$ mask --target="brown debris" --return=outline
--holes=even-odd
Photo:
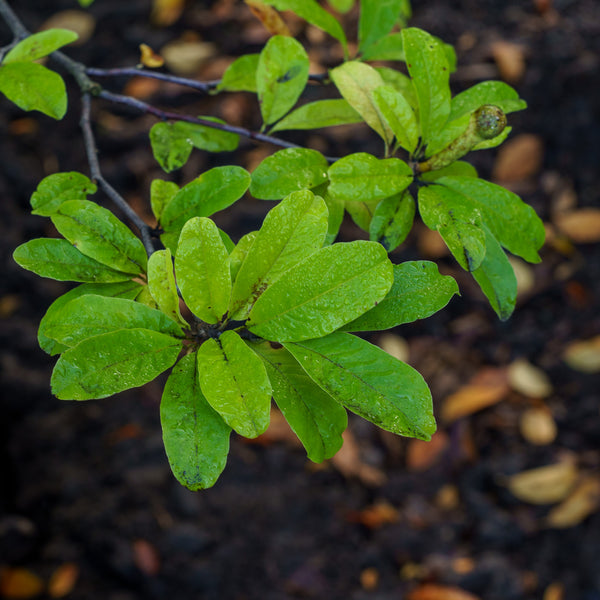
[[[520,134],[505,142],[498,151],[492,174],[492,178],[496,181],[505,183],[520,182],[529,178],[537,174],[542,166],[544,154],[544,143],[540,136],[533,134]]]
[[[337,452],[331,460],[332,464],[346,477],[356,477],[366,485],[376,487],[382,485],[387,479],[385,473],[379,469],[363,461],[360,455],[360,450],[357,442],[354,436],[350,430],[346,429],[342,435],[344,440],[342,448]]]
[[[572,493],[559,505],[552,509],[547,518],[548,525],[553,528],[565,528],[577,525],[590,515],[600,509],[600,477],[596,474],[583,477]]]
[[[411,471],[423,471],[428,469],[437,463],[447,448],[450,442],[449,437],[444,431],[438,431],[432,437],[431,441],[427,442],[422,440],[412,439],[409,442],[407,452],[407,468]]]
[[[412,591],[406,596],[406,600],[479,600],[478,597],[460,588],[449,586],[433,584],[424,584]]]
[[[500,40],[492,44],[491,49],[492,55],[496,63],[502,79],[511,84],[515,84],[522,79],[526,69],[525,54],[523,46],[508,41]]]
[[[573,211],[559,214],[554,217],[554,223],[558,229],[576,243],[595,243],[600,241],[600,208],[583,208]]]
[[[48,593],[51,598],[62,598],[70,594],[73,590],[77,582],[79,575],[79,567],[74,563],[64,563],[55,570],[51,576],[48,585]]]

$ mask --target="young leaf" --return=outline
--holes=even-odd
[[[403,192],[390,197],[383,200],[377,205],[369,226],[370,240],[380,242],[389,253],[396,248],[404,241],[411,230],[416,209],[415,201],[410,193],[406,190]]]
[[[281,36],[274,36],[267,43],[261,52],[256,74],[258,95],[262,117],[265,125],[271,124],[286,114],[298,100],[308,81],[309,63],[308,57],[302,45],[293,38]]]
[[[183,298],[190,310],[203,321],[214,324],[220,321],[228,308],[231,292],[231,281],[229,261],[229,254],[222,241],[217,228],[213,221],[204,217],[196,217],[187,222],[181,232],[175,260],[175,268],[178,284]]]
[[[362,59],[368,61],[375,60],[398,61],[405,61],[405,57],[402,36],[400,32],[392,33],[375,41],[363,50],[361,52]]]
[[[423,140],[427,142],[442,128],[446,121],[450,112],[451,94],[449,84],[449,66],[443,46],[432,36],[426,32],[417,28],[402,29],[403,40],[407,67],[414,84],[418,101],[420,126]]]
[[[131,299],[111,297],[96,295],[84,295],[73,299],[62,307],[46,325],[45,330],[45,335],[63,345],[69,347],[74,347],[82,341],[95,336],[115,331],[127,329],[147,329],[175,337],[183,338],[183,332],[177,324],[161,311],[153,309]]]
[[[23,110],[27,111],[36,110],[55,119],[62,119],[66,113],[67,105],[66,87],[62,78],[56,73],[37,63],[19,62],[0,65],[0,91],[10,100]]]
[[[290,10],[303,19],[337,39],[342,45],[344,50],[344,54],[347,55],[347,42],[345,34],[339,22],[328,12],[324,9],[314,0],[264,0],[266,4],[272,5],[279,10]]]
[[[402,94],[390,85],[384,85],[375,89],[373,93],[374,100],[380,112],[393,132],[400,146],[405,149],[410,153],[414,152],[418,144],[419,138],[419,129],[414,111],[409,103]]]
[[[326,99],[312,102],[303,105],[291,112],[274,125],[271,129],[271,133],[284,130],[307,130],[346,124],[358,123],[364,121],[358,113],[345,99]]]
[[[72,300],[81,296],[89,294],[94,294],[109,297],[115,297],[131,299],[135,299],[142,289],[142,285],[134,281],[124,281],[126,282],[98,284],[85,283],[74,288],[61,296],[54,301],[47,310],[40,322],[38,330],[38,341],[41,348],[47,353],[51,355],[56,355],[68,349],[68,346],[59,343],[47,335],[47,328],[57,321],[56,315],[60,313],[63,307]]]
[[[214,485],[226,465],[231,429],[207,402],[199,386],[195,354],[187,354],[176,364],[165,385],[160,406],[160,414],[165,450],[173,473],[179,482],[192,491],[209,488]]]
[[[241,91],[245,91],[255,93],[257,92],[257,82],[256,73],[259,61],[259,54],[248,54],[239,57],[232,63],[229,66],[226,70],[221,81],[217,87],[215,92],[228,91],[234,92]]]
[[[360,114],[367,124],[381,136],[387,147],[393,141],[393,134],[375,102],[373,94],[374,90],[384,84],[382,77],[377,71],[368,65],[355,61],[348,61],[330,71],[330,77],[343,97]]]
[[[127,389],[140,386],[152,380],[175,363],[182,346],[182,341],[169,335],[143,328],[141,329],[124,329],[88,338],[62,354],[54,368],[51,380],[52,392],[60,399],[81,400],[103,398]]]
[[[156,179],[151,182],[150,193],[150,198],[152,211],[158,222],[160,222],[164,208],[174,197],[180,189],[178,185],[172,182],[159,179]]]
[[[328,175],[330,180],[329,193],[335,198],[356,202],[366,201],[371,202],[380,200],[401,192],[409,186],[413,179],[412,169],[404,162],[398,158],[379,159],[369,154],[360,152],[346,156],[332,164],[329,168]]]
[[[77,172],[67,172],[65,173],[56,173],[46,177],[39,183],[36,190],[32,195],[30,201],[32,208],[32,214],[43,216],[51,216],[64,201],[75,199],[84,199],[90,194],[94,194],[98,187],[86,176]]]
[[[151,294],[157,305],[161,311],[183,327],[187,327],[188,325],[181,315],[179,304],[179,298],[175,281],[173,261],[171,253],[168,249],[153,252],[148,261],[148,287]]]
[[[461,195],[446,187],[438,185],[430,185],[419,190],[418,200],[419,204],[419,211],[424,222],[430,229],[438,231],[457,261],[465,270],[472,271],[479,267],[485,255],[485,234],[482,228],[482,219],[480,211],[475,207],[469,205]]]
[[[269,379],[273,388],[273,398],[292,429],[305,447],[309,459],[317,463],[333,456],[341,447],[343,440],[341,435],[347,426],[347,415],[344,408],[310,379],[294,357],[284,348],[274,348],[270,342],[248,344],[261,357],[265,365]]]
[[[508,320],[513,311],[516,303],[517,289],[517,280],[512,266],[498,242],[486,227],[486,255],[479,268],[471,272],[474,278],[489,301],[492,307],[502,321]]]
[[[236,166],[224,166],[210,169],[188,184],[181,188],[165,206],[162,213],[160,223],[166,234],[161,235],[161,240],[173,253],[176,251],[177,243],[181,229],[188,220],[194,217],[208,217],[217,212],[226,208],[243,196],[250,184],[250,174],[243,168]]]
[[[110,211],[90,201],[84,200],[70,200],[61,204],[51,216],[52,222],[60,233],[83,254],[105,265],[122,272],[137,275],[145,272],[147,263],[147,255],[143,245],[139,238]]]
[[[384,298],[393,283],[393,269],[385,250],[380,244],[360,240],[352,242],[336,244],[322,248],[286,272],[259,297],[249,315],[247,327],[253,333],[271,341],[297,341],[324,336],[353,320],[374,306]]]
[[[398,20],[403,5],[406,0],[361,0],[360,5],[360,14],[358,31],[359,51],[363,52],[372,45],[386,36],[392,29]]]
[[[411,367],[396,359],[379,348],[351,334],[336,332],[322,338],[284,344],[308,374],[317,384],[345,407],[387,431],[406,436],[429,440],[437,427],[433,415],[431,394],[421,375]]]
[[[346,331],[376,331],[389,329],[404,324],[429,317],[446,306],[454,294],[458,294],[459,290],[455,280],[449,276],[442,276],[439,272],[436,264],[428,261],[409,261],[394,266],[394,283],[385,298],[376,306],[352,322],[342,328]]]
[[[523,202],[517,195],[500,186],[478,178],[453,176],[439,179],[435,182],[461,196],[463,202],[481,213],[484,223],[499,243],[510,252],[521,257],[529,262],[536,263],[541,260],[537,251],[544,244],[545,232],[543,224],[532,207]]]
[[[112,269],[84,255],[67,240],[42,238],[29,241],[16,248],[13,254],[13,258],[20,266],[41,276],[62,281],[70,281],[96,283],[108,283],[126,281],[131,279],[132,275]]]
[[[18,62],[30,62],[44,57],[50,54],[56,50],[78,39],[79,36],[74,31],[66,29],[58,29],[54,28],[32,34],[21,41],[6,54],[2,62],[3,65]]]
[[[197,353],[199,382],[203,393],[211,407],[218,412],[226,423],[242,436],[250,438],[255,438],[266,430],[269,423],[271,399],[271,386],[263,362],[244,342],[235,331],[227,330],[218,339],[210,338],[201,345]]]
[[[293,192],[303,189],[314,188],[327,180],[328,162],[322,154],[315,150],[304,148],[291,148],[281,150],[264,159],[252,173],[252,182],[250,186],[250,193],[256,198],[267,200],[274,200],[283,198]]]
[[[323,246],[327,228],[327,209],[323,200],[306,189],[291,194],[268,213],[258,234],[238,272],[234,283],[229,314],[233,319],[245,319],[250,308],[267,287],[277,280],[283,273]]]

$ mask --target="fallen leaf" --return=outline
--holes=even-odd
[[[600,477],[597,475],[588,475],[582,479],[572,493],[560,504],[551,510],[547,518],[548,525],[553,528],[567,528],[577,525],[590,515],[600,509]]]
[[[160,570],[160,559],[156,548],[146,540],[142,539],[138,539],[133,542],[133,558],[136,565],[140,571],[149,576],[156,576]]]
[[[243,0],[248,6],[253,15],[260,20],[263,25],[271,35],[278,35],[291,36],[291,32],[277,11],[271,6],[267,5],[260,0]]]
[[[13,599],[28,599],[33,598],[41,594],[44,588],[44,584],[41,578],[34,573],[24,568],[14,568],[4,567],[0,569],[0,596],[4,598]]]
[[[154,24],[159,26],[166,27],[178,20],[182,13],[185,5],[185,0],[153,0],[151,19]]]
[[[277,442],[284,442],[294,447],[298,447],[302,445],[300,441],[291,428],[282,413],[276,409],[271,409],[269,426],[266,431],[262,434],[255,438],[243,438],[245,443],[266,446],[270,445]]]
[[[379,571],[373,567],[368,567],[361,572],[360,577],[360,581],[362,588],[369,591],[374,590],[377,586],[379,582]]]
[[[139,45],[140,53],[140,62],[145,66],[151,68],[155,68],[163,66],[164,62],[163,57],[156,53],[149,45],[143,43]]]
[[[431,230],[427,228],[424,228],[420,230],[417,242],[420,253],[427,258],[440,258],[447,255],[449,252],[448,248],[440,234],[436,231]]]
[[[428,442],[420,440],[414,439],[409,440],[407,451],[407,457],[406,461],[408,470],[413,471],[424,471],[436,464],[447,448],[449,444],[449,436],[443,431],[437,431]]]
[[[482,370],[467,384],[446,398],[442,406],[441,417],[445,422],[449,423],[496,404],[504,398],[509,390],[505,369],[489,367]]]
[[[559,582],[553,582],[548,586],[544,592],[543,600],[564,600],[565,596],[565,589],[563,584]]]
[[[53,598],[61,598],[67,596],[73,591],[79,575],[79,567],[73,563],[64,563],[55,570],[51,576],[48,585],[48,594]]]
[[[465,575],[472,572],[475,568],[476,565],[474,560],[469,557],[458,557],[452,561],[452,570],[456,573],[461,575]]]
[[[450,511],[458,508],[460,501],[460,497],[458,489],[455,485],[450,484],[446,484],[439,489],[436,495],[435,500],[436,506],[442,510]]]
[[[522,413],[519,422],[520,431],[525,440],[534,445],[540,446],[550,444],[555,440],[557,433],[557,428],[556,423],[550,411],[546,406],[531,408]]]
[[[575,243],[594,243],[600,241],[600,208],[583,208],[581,209],[555,215],[554,222],[558,229]]]
[[[377,529],[386,524],[396,523],[399,518],[399,511],[387,501],[381,501],[370,506],[360,511],[352,511],[347,516],[347,520],[354,523],[359,523],[370,529]]]
[[[506,82],[514,84],[521,80],[525,72],[526,67],[524,47],[520,45],[502,40],[493,43],[491,47],[491,51],[501,76]]]
[[[509,365],[507,372],[508,381],[512,389],[526,396],[534,398],[545,398],[552,394],[553,390],[552,384],[544,372],[524,359],[518,359]]]
[[[145,77],[140,77],[136,76],[131,78],[124,87],[123,93],[129,96],[141,99],[145,99],[149,98],[158,92],[163,85],[161,81]]]
[[[522,472],[508,478],[506,484],[511,493],[520,500],[533,504],[552,504],[564,500],[572,490],[578,477],[578,471],[573,460],[566,459],[556,463]]]
[[[216,53],[216,48],[214,44],[200,41],[192,36],[184,36],[165,45],[160,52],[170,70],[179,75],[186,76],[190,76],[195,74],[205,62],[212,58]]]
[[[409,358],[409,346],[405,339],[397,335],[388,333],[384,333],[379,337],[378,342],[379,347],[392,356],[401,361],[406,362]]]
[[[356,477],[362,481],[366,486],[381,486],[386,480],[386,476],[383,471],[363,461],[360,455],[358,444],[354,436],[349,429],[346,429],[342,435],[344,442],[340,450],[331,459],[332,464],[346,477]]]
[[[67,29],[76,32],[79,38],[69,45],[80,46],[88,42],[92,35],[96,25],[96,21],[92,14],[84,11],[76,10],[64,10],[56,13],[43,23],[39,30],[44,30],[56,28]]]
[[[566,348],[563,355],[564,360],[571,368],[580,372],[589,373],[595,373],[600,371],[600,334],[588,340],[581,340],[570,343]]]
[[[520,134],[504,143],[499,150],[494,164],[492,176],[494,180],[508,183],[522,181],[538,173],[542,165],[544,152],[544,145],[541,137],[533,134]]]
[[[415,589],[406,596],[406,600],[478,600],[480,598],[462,589],[457,587],[433,584],[424,584]]]
[[[514,271],[517,282],[517,295],[519,298],[529,293],[533,290],[535,283],[535,275],[532,267],[519,258],[510,255],[508,258]]]

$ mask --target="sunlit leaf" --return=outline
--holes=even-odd
[[[307,103],[291,112],[274,125],[270,131],[273,132],[284,130],[300,130],[315,129],[325,127],[362,122],[363,120],[356,110],[344,99],[326,99]]]
[[[217,92],[224,91],[244,91],[256,93],[257,89],[257,82],[256,73],[259,61],[259,53],[255,54],[246,54],[236,59],[226,70],[221,81],[216,89]]]
[[[77,33],[68,29],[58,29],[54,28],[32,34],[22,40],[5,55],[2,61],[2,65],[19,62],[30,62],[44,57],[50,54],[56,50],[78,39]]]

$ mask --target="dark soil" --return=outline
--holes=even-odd
[[[597,375],[579,373],[566,365],[561,356],[568,343],[600,334],[600,244],[577,244],[562,252],[548,244],[541,264],[534,267],[535,284],[507,323],[499,322],[477,291],[446,257],[441,260],[446,271],[457,275],[463,293],[435,318],[395,331],[409,341],[411,363],[427,377],[437,405],[484,367],[503,367],[522,357],[546,372],[555,391],[544,401],[559,426],[555,441],[542,447],[529,444],[518,431],[519,416],[537,402],[515,392],[496,405],[440,429],[449,435],[447,448],[424,470],[416,470],[407,459],[408,441],[388,437],[357,417],[350,424],[364,462],[386,474],[379,486],[340,473],[331,463],[314,469],[300,448],[278,441],[253,446],[234,438],[227,468],[215,488],[195,494],[181,487],[171,475],[162,445],[158,411],[163,379],[107,400],[78,403],[61,402],[52,397],[48,387],[53,361],[37,347],[36,326],[50,302],[69,287],[20,271],[10,258],[13,248],[28,239],[53,233],[47,220],[28,214],[29,196],[43,176],[59,170],[88,171],[78,127],[78,96],[72,88],[70,113],[63,122],[21,112],[3,100],[0,115],[0,243],[4,268],[0,286],[0,372],[2,392],[0,430],[0,568],[22,567],[46,580],[63,564],[73,563],[79,574],[69,598],[118,600],[180,598],[258,600],[296,598],[389,600],[403,598],[424,582],[459,587],[484,600],[600,600],[600,512],[595,511],[573,528],[553,529],[545,523],[550,506],[536,506],[516,499],[504,486],[507,475],[548,464],[571,452],[583,472],[598,475],[600,460],[600,387]],[[544,158],[541,170],[515,186],[546,222],[551,221],[557,182],[574,190],[578,207],[598,206],[600,180],[600,14],[597,0],[570,0],[530,1],[435,0],[416,4],[413,22],[457,46],[459,67],[453,81],[456,92],[484,78],[498,78],[489,43],[500,40],[521,44],[526,52],[527,71],[515,85],[530,109],[511,117],[514,133],[533,133],[543,140]],[[261,38],[241,2],[190,2],[181,19],[167,29],[150,25],[148,1],[97,0],[90,10],[96,19],[96,36],[84,46],[68,48],[68,54],[96,68],[135,65],[139,42],[157,47],[189,30],[216,44],[220,55],[231,56],[258,50]],[[145,215],[149,181],[164,176],[152,158],[146,135],[153,120],[99,103],[95,107],[100,157],[105,176]],[[223,114],[228,106],[168,86],[151,102],[195,114]],[[379,151],[375,137],[360,129],[360,136],[312,137],[306,142],[334,155],[359,150]],[[77,7],[75,0],[21,0],[12,4],[32,31],[58,10]],[[212,165],[233,161],[255,165],[257,154],[246,141],[237,155],[213,157],[196,152],[179,177],[185,182]],[[248,202],[218,218],[234,238],[257,226],[265,204]],[[391,522],[370,522],[363,511],[386,502],[399,512]],[[250,98],[228,107],[246,126],[257,126]],[[496,151],[474,156],[481,175],[490,176]],[[419,256],[417,234],[393,258],[395,262]],[[215,79],[224,67],[216,58],[200,76]],[[319,42],[317,57],[328,66],[328,46]],[[124,81],[106,80],[106,86],[117,91]],[[0,24],[1,43],[10,42],[8,31]],[[357,235],[348,224],[343,235]]]

